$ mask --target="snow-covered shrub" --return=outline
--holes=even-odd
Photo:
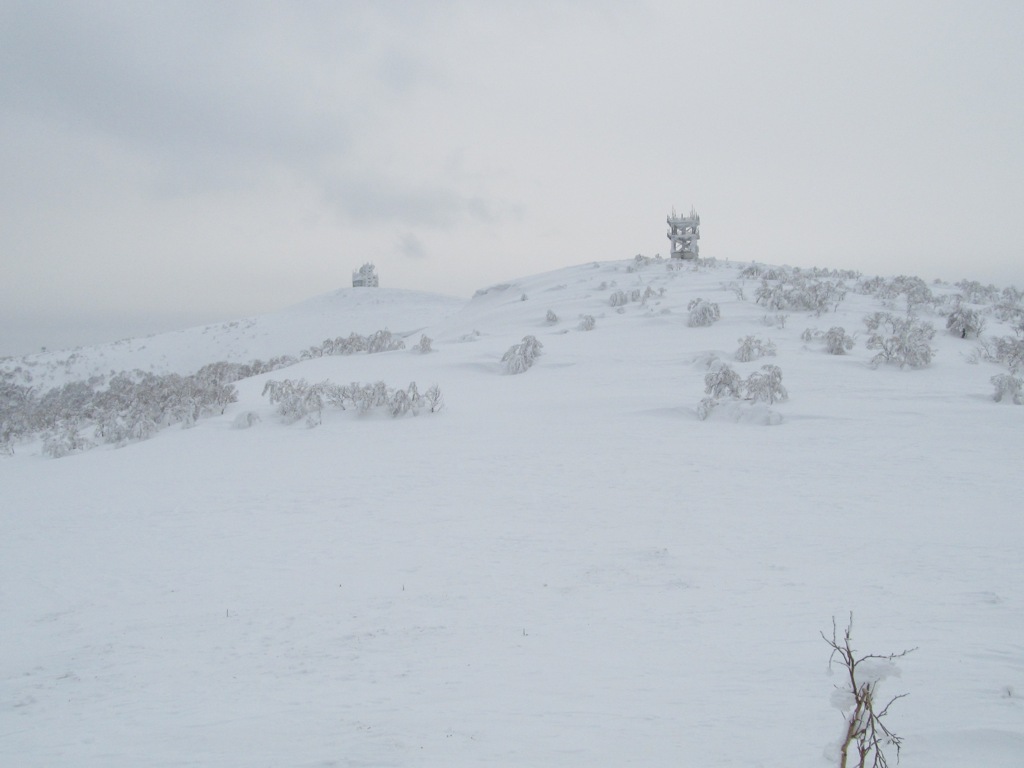
[[[929,365],[936,351],[929,345],[935,332],[931,324],[921,321],[914,317],[900,317],[887,313],[876,312],[866,317],[865,322],[871,335],[866,344],[867,348],[880,350],[871,360],[872,368],[884,363],[895,363],[902,367],[923,367]]]
[[[412,399],[408,393],[404,390],[399,389],[394,392],[392,396],[388,401],[388,408],[394,418],[409,412],[412,408]]]
[[[532,335],[524,336],[521,343],[514,345],[508,349],[502,358],[503,368],[506,373],[513,374],[523,373],[529,369],[540,354],[543,344]]]
[[[626,271],[630,273],[637,271],[656,262],[659,262],[663,260],[660,254],[653,257],[648,257],[642,254],[636,254],[633,260],[634,263],[628,266]]]
[[[394,338],[389,330],[384,329],[375,332],[367,339],[367,352],[371,354],[376,353],[404,349],[405,345],[403,341]]]
[[[847,335],[843,327],[832,327],[825,333],[824,338],[826,350],[828,354],[837,355],[842,355],[851,350],[854,345],[854,339]]]
[[[13,453],[13,442],[35,431],[35,424],[38,418],[36,411],[37,401],[30,386],[20,383],[18,374],[14,372],[0,372],[0,452]]]
[[[591,315],[588,314],[581,317],[578,329],[582,331],[591,331],[595,328],[596,324],[595,318]]]
[[[697,407],[696,412],[699,419],[703,421],[709,417],[715,408],[720,402],[714,398],[706,397],[701,400]]]
[[[782,373],[780,367],[773,365],[764,365],[761,372],[752,373],[743,385],[746,398],[755,402],[761,401],[771,404],[778,400],[788,400],[788,394],[782,383]]]
[[[781,270],[756,263],[752,263],[740,272],[740,278],[755,279],[778,280],[786,274]]]
[[[329,382],[311,384],[303,379],[286,381],[269,380],[264,384],[263,395],[268,397],[270,403],[278,406],[277,411],[284,423],[289,424],[306,417],[310,425],[321,422],[326,390]]]
[[[237,429],[247,429],[252,427],[261,422],[261,420],[258,414],[252,411],[246,411],[238,414],[232,421],[232,428]]]
[[[420,340],[412,349],[415,353],[426,354],[432,352],[432,339],[424,334],[421,334]]]
[[[1005,400],[1019,405],[1022,404],[1022,391],[1024,391],[1024,380],[1020,377],[1009,374],[999,374],[992,377],[990,381],[996,389],[993,396],[996,402],[1001,402]]]
[[[619,289],[612,293],[609,298],[609,304],[613,307],[618,307],[623,306],[629,302],[629,298],[623,290]]]
[[[649,286],[647,286],[642,295],[640,300],[643,305],[647,305],[650,299],[655,298],[660,298],[665,296],[666,290],[663,286],[656,291]]]
[[[780,329],[784,329],[789,315],[778,313],[774,315],[765,314],[762,318],[762,324],[769,327],[774,327]]]
[[[89,449],[95,446],[93,442],[80,434],[78,423],[70,423],[57,425],[44,436],[43,443],[43,453],[53,458],[60,458]]]
[[[726,398],[741,398],[742,381],[738,373],[725,363],[715,363],[712,368],[705,376],[705,393],[715,399]]]
[[[444,405],[444,399],[439,387],[435,384],[430,387],[423,395],[423,399],[427,405],[430,413],[436,413],[443,409]]]
[[[984,320],[978,312],[959,303],[947,316],[946,327],[953,335],[966,339],[968,335],[979,336],[984,326]]]
[[[737,403],[742,400],[755,404],[761,402],[769,404],[788,399],[788,394],[782,383],[782,372],[778,366],[770,365],[762,366],[761,372],[754,372],[744,381],[730,366],[712,359],[709,372],[705,376],[705,397],[697,407],[697,415],[702,420],[707,419],[710,414],[724,402]],[[782,419],[779,415],[767,411],[758,418],[759,423],[776,424]],[[740,419],[740,414],[736,414],[736,418]]]
[[[843,327],[832,327],[826,332],[808,328],[801,335],[801,339],[807,342],[814,341],[819,341],[823,343],[828,354],[837,355],[844,355],[853,348],[855,342],[853,338],[847,335]]]
[[[97,445],[93,441],[81,434],[81,425],[78,420],[72,418],[59,422],[43,433],[43,453],[52,458],[58,459],[93,448]]]
[[[738,340],[740,345],[734,355],[735,359],[740,362],[749,362],[765,356],[774,356],[776,353],[776,347],[770,340],[765,342],[751,334]]]
[[[545,321],[546,325],[553,325],[558,323],[558,318],[557,314],[553,311],[549,309],[546,314]]]
[[[720,319],[720,309],[717,303],[708,302],[700,298],[690,301],[687,307],[689,312],[688,323],[689,327],[706,327],[711,325],[715,322]]]

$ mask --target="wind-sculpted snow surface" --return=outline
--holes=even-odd
[[[1018,768],[1024,764],[1024,530],[1018,468],[1024,465],[1024,414],[1009,380],[995,402],[993,376],[1020,380],[1021,295],[1003,288],[803,269],[801,279],[845,284],[843,301],[777,310],[756,301],[761,282],[800,283],[785,267],[643,258],[583,266],[511,281],[460,301],[378,289],[376,297],[341,292],[271,316],[124,343],[116,363],[110,346],[80,350],[68,367],[51,355],[3,361],[6,403],[72,382],[134,370],[182,376],[201,369],[223,384],[253,359],[295,355],[287,370],[255,370],[231,383],[236,399],[184,429],[164,429],[147,440],[49,459],[38,436],[7,441],[12,455],[0,456],[0,765],[124,768],[141,766],[506,765],[691,765],[709,768],[830,766],[848,719],[829,702],[839,679],[820,634],[834,617],[857,616],[856,648],[878,654],[918,647],[880,694],[907,694],[885,719],[902,740],[901,768]],[[935,327],[928,366],[871,365],[876,355],[863,320],[877,312],[907,318]],[[327,354],[297,359],[312,344],[388,328],[407,348],[376,354]],[[534,336],[545,352],[525,375],[496,375],[504,352]],[[264,392],[270,380],[283,398],[319,393],[323,405],[309,430],[310,409],[292,422]],[[985,320],[979,337],[945,330],[950,308],[960,305]],[[690,305],[698,298],[721,309],[712,325],[690,327]],[[718,405],[704,422],[697,413],[716,360]],[[445,409],[430,415],[422,401],[431,384],[445,395]],[[420,393],[420,410],[390,416]],[[341,392],[344,413],[326,399]],[[424,335],[431,353],[412,352]]]

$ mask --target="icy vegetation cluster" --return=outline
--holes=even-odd
[[[756,302],[771,310],[778,311],[783,310],[808,311],[818,316],[828,311],[835,311],[846,295],[848,290],[841,280],[833,280],[806,276],[801,273],[784,273],[774,282],[764,277],[755,293]]]
[[[627,292],[621,289],[614,291],[609,298],[609,304],[613,307],[622,307],[632,302],[646,305],[650,299],[665,295],[665,290],[663,287],[660,291],[656,291],[648,285],[642,290],[639,288],[635,288]]]
[[[697,410],[698,417],[702,420],[707,419],[714,409],[727,401],[746,401],[750,403],[764,403],[769,404],[788,399],[788,392],[782,384],[782,370],[776,365],[763,365],[760,371],[753,372],[745,380],[729,365],[717,360],[711,360],[705,379],[705,393],[709,396],[702,400]]]
[[[370,384],[353,383],[341,385],[326,381],[312,384],[303,379],[295,380],[268,380],[264,386],[263,393],[272,405],[277,405],[277,411],[284,423],[290,424],[304,418],[308,426],[315,426],[322,423],[322,411],[328,406],[344,411],[350,409],[363,413],[380,408],[395,417],[411,413],[416,416],[422,409],[434,414],[443,408],[443,398],[436,384],[421,395],[414,381],[406,389],[388,387],[383,381]]]
[[[836,326],[825,332],[808,328],[801,335],[801,339],[806,342],[822,342],[827,353],[833,355],[844,355],[853,349],[855,342],[853,338],[846,334],[844,327]]]
[[[308,359],[330,355],[349,355],[359,353],[373,354],[404,349],[405,345],[402,340],[394,338],[390,331],[383,329],[375,332],[369,336],[362,336],[353,332],[347,337],[338,337],[326,340],[319,345],[311,347],[301,353],[301,359]]]
[[[689,274],[710,270],[733,269],[719,289],[737,302],[751,302],[766,310],[762,323],[782,333],[773,341],[749,334],[740,337],[732,358],[740,364],[778,355],[780,342],[785,346],[787,313],[802,312],[815,317],[837,312],[849,295],[874,298],[878,310],[864,316],[866,365],[919,369],[930,365],[942,344],[936,344],[936,327],[944,327],[948,336],[972,344],[961,354],[969,363],[994,365],[1004,369],[988,376],[995,402],[1021,404],[1024,382],[1024,291],[967,281],[930,284],[915,276],[866,277],[849,270],[804,269],[753,264],[736,268],[711,260],[679,261],[639,255],[616,269],[633,275],[634,285],[618,287],[615,278],[593,281],[619,316],[631,305],[647,308],[645,317],[654,317],[653,307],[666,301],[668,286],[681,286]],[[27,356],[19,366],[11,359],[0,364],[0,453],[11,454],[18,443],[37,441],[46,455],[62,456],[100,445],[119,446],[151,437],[159,430],[174,425],[190,426],[200,419],[221,414],[237,395],[233,383],[316,358],[390,352],[405,349],[405,342],[385,328],[365,336],[356,333],[327,339],[294,355],[282,355],[266,361],[212,363],[189,375],[141,371],[87,375],[69,381],[88,359],[76,352],[46,364],[51,387],[32,379],[38,362]],[[386,409],[398,415],[422,408],[416,391],[388,388],[382,384],[312,385],[299,380],[272,385],[267,391],[285,422],[320,416],[325,402],[350,410]],[[745,378],[722,363],[706,376],[707,397],[697,414],[704,418],[720,403],[773,403],[786,398],[778,366],[767,366]],[[855,354],[855,336],[836,323],[824,331],[808,327],[798,338],[834,356]],[[528,372],[545,345],[534,335],[526,335],[501,356],[501,370],[509,375]],[[717,301],[691,296],[676,297],[688,327],[708,328],[722,318]],[[579,311],[578,331],[595,331],[598,302],[591,302]],[[475,298],[495,299],[521,284],[508,283],[478,291]],[[410,351],[424,355],[433,351],[433,339],[424,333]],[[555,326],[565,305],[548,308],[543,325]],[[639,276],[640,271],[663,263],[669,272]],[[481,334],[475,330],[461,340],[478,341]],[[1003,328],[1003,334],[985,334],[989,327]],[[544,290],[566,290],[568,282]],[[659,316],[672,314],[666,306]],[[238,322],[223,327],[237,330]]]
[[[151,437],[162,428],[177,424],[189,427],[201,418],[222,413],[227,405],[236,399],[235,387],[221,379],[222,368],[209,366],[188,377],[175,374],[158,375],[140,371],[119,373],[109,378],[95,377],[87,381],[70,382],[37,396],[32,387],[18,382],[16,374],[0,372],[0,451],[11,453],[15,442],[34,436],[42,438],[44,454],[57,458],[103,444],[121,445]]]
[[[201,419],[220,414],[238,398],[233,383],[294,365],[304,360],[330,355],[371,354],[404,349],[404,343],[385,329],[364,337],[354,333],[305,349],[298,358],[287,355],[243,364],[223,361],[209,364],[190,375],[158,374],[137,370],[69,382],[40,393],[32,385],[33,375],[23,367],[0,371],[0,453],[13,454],[15,443],[39,437],[44,454],[57,458],[106,444],[117,446],[150,438],[163,429],[177,424],[188,428]],[[385,405],[400,413],[420,410],[422,398],[412,390],[389,390]],[[373,399],[354,389],[348,391],[350,406],[364,412],[363,404],[372,401],[379,408],[376,385],[348,385],[368,387],[375,393]],[[423,335],[413,351],[424,353],[431,352],[431,338]],[[427,403],[432,413],[437,402]]]
[[[937,351],[933,344],[936,329],[924,316],[931,315],[943,322],[948,333],[960,339],[976,339],[979,346],[967,355],[969,363],[987,362],[1005,366],[1009,372],[991,377],[995,401],[1019,403],[1024,380],[1019,376],[1024,358],[1024,292],[1012,286],[1002,289],[967,280],[955,283],[956,292],[941,291],[937,293],[923,280],[917,276],[873,277],[866,278],[855,272],[832,270],[804,270],[753,264],[740,271],[740,278],[760,280],[755,294],[757,302],[773,310],[807,311],[818,316],[829,310],[835,311],[848,292],[875,298],[889,311],[872,313],[863,318],[869,333],[865,347],[876,352],[869,362],[872,367],[888,364],[920,369],[931,363]],[[824,333],[814,329],[806,329],[801,337],[806,342],[822,342],[828,354],[841,355],[853,350],[854,338],[837,326]],[[989,317],[1011,326],[1015,335],[987,337],[983,335]],[[781,328],[785,326],[784,315],[778,315],[774,321],[766,315],[765,324]],[[740,300],[745,297],[742,285],[734,283],[731,288]]]

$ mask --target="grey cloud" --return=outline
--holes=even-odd
[[[441,229],[448,229],[463,221],[489,222],[496,218],[487,202],[477,196],[466,196],[450,189],[439,187],[416,187],[404,185],[381,178],[367,179],[341,179],[328,185],[325,198],[338,214],[349,220],[369,224],[385,222],[398,222]]]
[[[424,259],[428,254],[421,240],[415,234],[408,232],[400,236],[399,248],[402,255],[411,259]]]
[[[311,16],[301,7],[226,3],[122,4],[53,4],[37,2],[7,5],[0,14],[0,114],[28,113],[69,131],[91,131],[171,166],[187,166],[199,177],[231,174],[232,166],[269,164],[294,168],[305,174],[352,151],[352,119],[411,91],[426,77],[412,53],[378,48],[372,30],[384,22],[367,12],[352,12],[345,7]]]

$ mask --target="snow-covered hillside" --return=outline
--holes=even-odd
[[[189,374],[212,362],[295,355],[328,339],[387,329],[407,347],[389,352],[317,356],[234,383],[238,397],[220,413],[119,447],[107,443],[57,460],[44,456],[42,433],[11,440],[0,465],[0,764],[21,766],[636,765],[757,766],[834,765],[845,722],[832,693],[844,681],[821,636],[854,615],[853,645],[865,654],[915,649],[878,688],[884,701],[899,693],[886,721],[904,740],[900,765],[916,768],[1024,765],[1024,518],[1021,514],[1024,408],[993,400],[993,376],[1020,376],[998,353],[997,339],[1019,338],[1020,296],[1014,291],[724,264],[630,260],[584,265],[491,287],[466,300],[381,289],[343,290],[268,316],[99,347],[0,361],[0,372],[39,393],[74,380],[125,370]],[[285,381],[438,385],[446,407],[393,418],[382,409],[323,408],[287,424],[264,393],[266,382]],[[887,324],[909,316],[936,328],[921,367],[874,361]],[[542,354],[520,375],[509,375],[501,357],[529,335],[540,341]],[[948,332],[946,316],[959,309],[985,321],[980,335]],[[753,401],[772,365],[786,393]],[[828,354],[829,330],[840,326],[853,347]],[[705,391],[732,371],[735,394]],[[690,325],[699,298],[708,309],[708,326]],[[430,353],[413,349],[423,334],[432,340]]]

